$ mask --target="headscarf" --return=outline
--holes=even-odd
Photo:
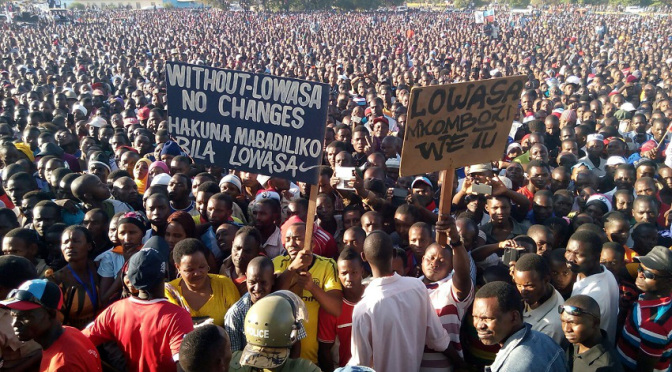
[[[35,160],[33,152],[28,144],[24,143],[14,143],[15,148],[25,154],[30,161],[32,162]]]
[[[149,159],[145,158],[140,158],[136,164],[143,163],[147,164],[148,168],[146,175],[142,178],[138,178],[134,179],[135,182],[138,188],[138,192],[141,194],[144,194],[147,186],[149,183],[149,167],[151,166],[151,162]]]
[[[560,119],[561,121],[563,120],[569,123],[575,123],[577,119],[577,115],[575,111],[573,110],[565,110],[561,115]]]
[[[170,173],[170,170],[166,163],[162,161],[154,161],[149,167],[149,172],[155,168],[157,168],[157,167],[165,171],[163,172],[165,173]]]
[[[148,222],[145,216],[137,212],[128,212],[121,217],[118,221],[118,226],[125,224],[132,224],[136,226],[143,231],[146,231],[148,228]]]

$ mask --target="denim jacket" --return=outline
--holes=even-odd
[[[486,371],[491,372],[530,372],[528,371],[564,372],[568,371],[564,353],[560,347],[549,337],[539,332],[532,330],[530,324],[524,323],[524,327],[510,336],[497,354],[493,363],[490,367],[486,367]]]

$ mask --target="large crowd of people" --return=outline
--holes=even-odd
[[[672,151],[667,151],[672,129],[672,17],[585,13],[561,7],[529,15],[497,12],[494,23],[477,25],[471,12],[260,13],[208,10],[90,11],[79,14],[75,23],[4,24],[0,44],[0,243],[0,370],[15,371],[482,371],[669,371],[672,352]],[[306,123],[326,126],[323,162],[316,185],[194,161],[177,143],[167,127],[165,62],[174,61],[324,82],[331,86],[327,123]],[[456,169],[453,185],[441,185],[438,172],[401,178],[399,170],[411,88],[512,76],[528,76],[507,142],[500,159]],[[439,195],[452,186],[450,214],[439,212]],[[308,216],[310,188],[317,188],[315,216]],[[338,178],[343,167],[353,167],[352,177]],[[313,226],[311,245],[305,244],[307,226]]]

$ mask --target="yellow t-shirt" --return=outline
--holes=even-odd
[[[301,297],[306,305],[308,312],[308,320],[303,322],[308,336],[301,341],[301,358],[307,359],[317,364],[318,344],[317,338],[318,324],[318,317],[320,306],[319,302],[314,297],[311,292],[304,290]],[[338,277],[334,260],[317,255],[313,255],[314,259],[312,264],[308,271],[312,276],[313,281],[322,289],[326,292],[333,290],[343,290]],[[282,273],[290,264],[292,260],[289,255],[282,255],[273,259],[274,266],[276,274]]]
[[[192,317],[207,317],[212,318],[215,325],[224,326],[224,317],[229,308],[239,300],[240,296],[239,291],[230,278],[222,275],[212,274],[208,274],[213,292],[210,298],[200,309],[196,311],[190,308],[190,307],[182,295],[181,282],[181,278],[176,279],[166,284],[165,295],[170,302],[184,308],[189,311]]]

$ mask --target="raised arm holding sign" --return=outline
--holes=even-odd
[[[223,168],[262,174],[312,185],[306,224],[305,247],[311,247],[312,240],[318,177],[321,163],[329,97],[329,86],[325,84],[280,77],[172,62],[166,64],[167,86],[168,122],[170,134],[195,162],[214,164]]]
[[[455,168],[462,166],[499,160],[506,147],[507,139],[527,77],[523,76],[510,77],[437,86],[418,87],[411,90],[400,168],[400,176],[408,176],[437,171],[442,171],[441,176],[442,189],[439,210],[439,218],[450,213],[451,195]],[[441,244],[446,245],[446,234],[438,234],[437,241]]]

